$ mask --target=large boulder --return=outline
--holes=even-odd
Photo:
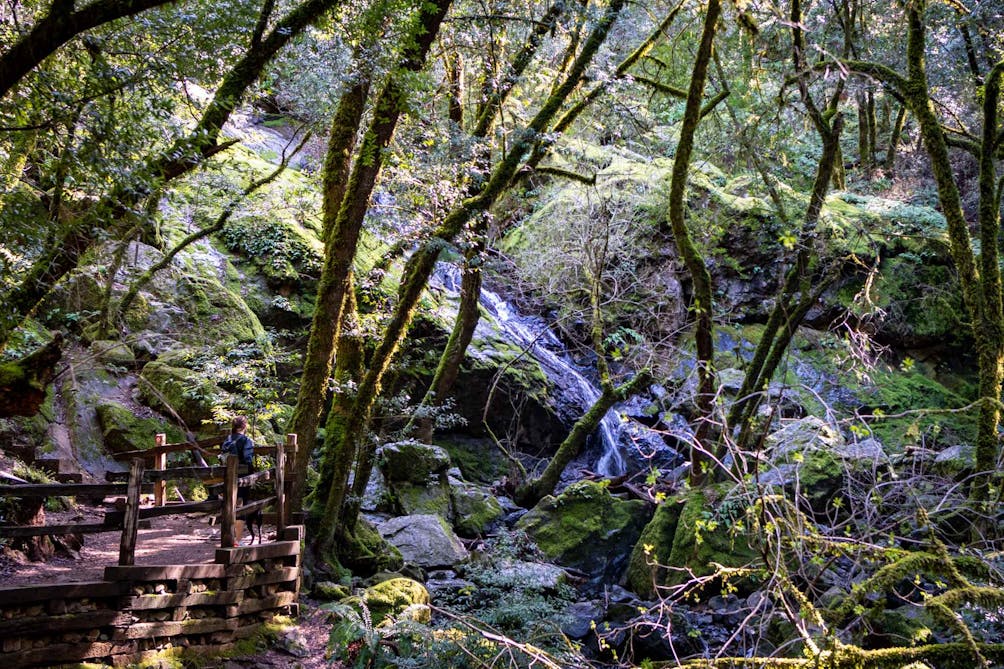
[[[488,489],[478,486],[461,482],[454,482],[451,487],[454,517],[454,527],[460,536],[471,537],[483,536],[504,517],[504,511],[500,502]]]
[[[406,562],[422,567],[448,567],[460,563],[468,557],[468,552],[446,521],[437,515],[419,514],[394,518],[377,526],[377,530],[383,538],[398,549]]]
[[[667,499],[658,506],[652,518],[643,530],[631,554],[626,575],[627,585],[635,592],[644,597],[651,597],[656,594],[654,586],[666,583],[666,571],[664,566],[671,552],[680,517],[686,498],[682,496],[676,496]]]
[[[450,457],[446,450],[438,446],[426,444],[411,440],[382,445],[377,452],[377,461],[386,479],[392,482],[398,481],[424,484],[432,475],[445,472],[450,467]]]
[[[153,447],[156,433],[166,433],[169,442],[178,442],[184,437],[178,429],[155,417],[142,417],[132,410],[115,401],[105,400],[96,407],[96,416],[101,430],[105,448],[112,453],[143,449]]]
[[[193,429],[197,429],[203,421],[211,418],[213,414],[213,407],[219,403],[224,392],[204,376],[190,369],[175,366],[159,361],[152,361],[143,367],[139,386],[140,398],[147,406],[167,414],[175,413]]]
[[[741,567],[757,562],[759,555],[749,544],[743,529],[745,512],[744,497],[732,498],[728,494],[733,490],[729,484],[691,490],[686,496],[680,509],[670,550],[666,555],[664,544],[654,546],[652,552],[660,564],[688,569],[658,570],[656,574],[658,584],[678,585],[693,576],[706,576],[714,573],[718,564],[727,567]],[[667,507],[663,512],[664,527],[656,529],[650,536],[661,540],[668,535],[668,522],[676,511]],[[745,586],[750,584],[731,582],[732,587]]]
[[[437,515],[452,523],[454,516],[451,495],[451,489],[447,482],[443,480],[436,479],[427,485],[408,482],[392,484],[393,495],[400,513],[404,515]]]
[[[795,453],[804,453],[812,451],[831,451],[835,448],[844,445],[845,441],[840,432],[816,416],[808,416],[790,422],[768,436],[765,445],[768,452],[774,459],[783,458]]]
[[[594,580],[617,581],[623,572],[630,554],[649,518],[648,504],[639,500],[621,500],[610,494],[606,482],[581,481],[570,486],[557,497],[548,496],[518,521],[516,527],[525,531],[547,557],[559,564],[574,568],[590,575]]]

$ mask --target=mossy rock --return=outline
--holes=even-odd
[[[336,601],[344,599],[350,595],[349,587],[329,581],[315,582],[311,590],[311,594],[317,599],[325,601]]]
[[[194,325],[193,330],[182,334],[182,340],[194,343],[199,342],[222,345],[260,341],[265,339],[264,329],[258,319],[241,297],[227,289],[218,280],[204,277],[186,276],[179,283],[182,303]]]
[[[501,451],[494,443],[487,439],[464,438],[458,437],[436,438],[436,443],[447,450],[451,460],[460,470],[465,480],[488,484],[501,480],[508,473],[509,463]]]
[[[106,449],[111,453],[117,453],[134,450],[139,450],[153,447],[155,435],[159,433],[165,433],[169,443],[181,441],[184,436],[181,431],[157,418],[141,418],[122,404],[112,401],[106,401],[96,407],[96,414]]]
[[[658,567],[659,563],[670,555],[682,510],[686,500],[686,496],[675,496],[667,499],[658,506],[653,517],[645,527],[631,554],[626,575],[627,584],[635,592],[644,598],[656,595],[655,584],[666,584],[666,570]]]
[[[125,343],[115,340],[96,340],[91,345],[91,349],[98,359],[106,364],[130,368],[135,366],[136,362],[136,358],[133,352]]]
[[[427,624],[431,621],[430,597],[428,591],[421,583],[405,577],[398,577],[381,582],[368,588],[359,596],[346,599],[342,602],[360,608],[359,603],[364,603],[369,612],[374,626],[379,626],[383,623],[390,623],[391,617],[399,618],[406,617],[414,621]]]
[[[337,556],[340,563],[354,572],[361,574],[371,574],[381,571],[393,571],[399,569],[405,564],[400,552],[396,547],[385,540],[367,520],[360,518],[356,523],[353,532],[336,543]]]
[[[452,487],[452,496],[454,515],[454,527],[459,536],[474,537],[484,536],[505,514],[498,500],[490,491],[476,486],[465,485]]]
[[[427,482],[430,476],[446,471],[450,465],[450,457],[446,450],[440,447],[411,440],[382,445],[377,452],[377,461],[384,475],[389,482],[401,481],[421,484]]]
[[[203,421],[211,419],[213,414],[213,407],[221,403],[223,391],[210,381],[198,373],[183,367],[176,367],[160,361],[153,361],[145,365],[141,373],[139,386],[140,398],[148,407],[167,413],[174,412],[193,429],[197,429]]]
[[[548,496],[518,521],[516,527],[525,531],[547,557],[557,563],[583,571],[598,580],[617,581],[623,573],[629,556],[650,516],[647,504],[639,500],[620,500],[609,492],[606,482],[581,481],[572,485],[556,497]]]
[[[432,484],[400,483],[392,484],[391,488],[399,510],[403,515],[426,514],[434,514],[452,522],[453,518],[453,512],[450,487],[443,481],[438,481]]]
[[[697,577],[714,574],[716,563],[728,567],[741,567],[756,563],[759,557],[757,552],[751,547],[738,521],[744,520],[745,511],[730,505],[718,503],[730,489],[729,484],[691,490],[686,496],[686,500],[680,513],[673,539],[672,548],[665,563],[673,567],[685,567]],[[666,584],[677,585],[689,580],[690,576],[687,570],[673,570],[666,573]],[[745,588],[751,584],[746,580],[731,584]]]

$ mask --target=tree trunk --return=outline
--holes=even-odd
[[[342,95],[330,131],[323,175],[322,207],[323,217],[322,238],[325,244],[325,264],[319,287],[295,408],[287,432],[298,434],[300,446],[293,459],[289,504],[292,510],[302,509],[308,464],[316,446],[316,435],[331,369],[331,360],[339,325],[339,313],[350,290],[336,290],[337,279],[329,274],[340,269],[341,265],[330,264],[326,261],[338,252],[354,254],[355,249],[338,249],[335,245],[343,242],[337,238],[336,230],[344,234],[347,224],[337,227],[338,217],[345,199],[349,182],[351,160],[369,91],[369,79],[365,76]],[[358,195],[369,198],[369,191]]]
[[[315,436],[330,369],[334,343],[349,285],[349,280],[370,198],[382,168],[384,158],[405,104],[408,75],[421,70],[452,0],[438,0],[422,7],[413,28],[409,46],[402,54],[397,70],[390,73],[374,105],[373,117],[354,160],[347,184],[341,189],[339,174],[345,167],[345,142],[355,128],[333,126],[331,136],[337,142],[329,148],[325,184],[325,259],[320,280],[298,397],[290,430],[303,438],[303,447],[297,454],[294,465],[291,505],[302,501],[309,458],[315,444]],[[361,114],[363,98],[355,97],[350,105]],[[358,118],[353,109],[345,112],[343,119]],[[339,203],[333,199],[340,193],[344,193]]]
[[[888,175],[892,174],[895,167],[895,160],[898,147],[904,126],[907,112],[907,106],[903,103],[899,108],[896,118],[890,133],[884,167]]]
[[[480,254],[484,246],[483,239],[470,251],[462,271],[460,302],[455,323],[436,369],[433,379],[420,407],[425,409],[427,413],[443,403],[451,392],[480,318],[479,302],[482,284],[481,259]],[[426,443],[431,443],[435,421],[433,416],[425,415],[417,419],[416,438]]]
[[[159,155],[149,157],[137,173],[125,178],[107,195],[90,208],[86,214],[61,234],[60,238],[43,257],[37,260],[18,286],[4,296],[5,309],[0,314],[0,350],[6,345],[11,335],[26,315],[31,312],[56,282],[75,267],[80,257],[91,245],[93,239],[105,236],[94,232],[115,232],[118,225],[148,194],[152,184],[157,187],[192,170],[205,160],[228,147],[233,142],[218,144],[219,134],[248,89],[280,50],[321,15],[341,3],[337,0],[306,0],[278,21],[265,39],[253,45],[229,71],[193,130]]]
[[[685,191],[697,126],[700,120],[702,101],[712,55],[716,27],[721,8],[719,0],[709,0],[700,43],[692,72],[683,121],[671,176],[669,211],[669,225],[674,241],[693,282],[693,309],[696,321],[695,329],[698,381],[696,404],[697,408],[697,427],[695,433],[695,443],[691,448],[691,464],[690,481],[693,486],[700,486],[705,478],[709,460],[704,450],[710,432],[714,399],[715,374],[713,367],[713,314],[711,277],[706,264],[690,235],[685,218]]]
[[[359,387],[355,410],[345,431],[337,437],[360,444],[385,371],[407,330],[419,299],[432,273],[441,250],[456,237],[473,217],[487,210],[510,186],[526,155],[532,150],[538,138],[547,128],[571,93],[581,82],[588,64],[605,41],[611,27],[623,8],[626,0],[611,0],[603,15],[589,35],[564,80],[546,100],[532,120],[515,138],[504,157],[497,163],[483,187],[477,194],[462,201],[448,214],[429,240],[414,253],[406,264],[395,310],[367,373]],[[344,503],[344,496],[338,497],[336,493],[346,487],[335,484],[326,504],[319,538],[320,542],[331,542],[336,535],[337,513]],[[336,436],[326,431],[325,448],[345,452],[350,449],[328,442]],[[355,518],[345,514],[343,521],[350,525],[355,522]],[[329,546],[322,543],[320,547],[323,553]]]

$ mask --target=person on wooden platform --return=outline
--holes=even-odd
[[[247,435],[248,421],[244,416],[237,415],[232,421],[231,432],[221,446],[221,455],[236,455],[239,465],[247,465],[250,473],[255,471],[254,454],[254,441]],[[255,534],[253,525],[257,525],[258,529],[259,543],[261,543],[261,531],[263,515],[261,509],[252,515],[247,524],[248,528],[251,532],[251,543],[253,543]],[[237,493],[238,506],[244,506],[250,501],[251,486],[239,486]],[[240,545],[240,538],[235,539],[235,545]],[[238,537],[244,533],[240,530]]]

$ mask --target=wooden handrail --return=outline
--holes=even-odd
[[[144,470],[144,481],[151,482],[158,480],[174,480],[192,478],[204,480],[214,478],[223,478],[226,469],[224,465],[216,465],[207,467],[184,467]],[[129,472],[106,472],[106,480],[117,482],[128,480]],[[238,472],[246,475],[249,469],[247,466],[242,466]]]
[[[34,498],[75,496],[93,496],[118,495],[127,493],[127,484],[121,483],[72,484],[54,483],[46,484],[0,485],[0,496],[5,497]],[[144,486],[146,492],[153,490],[151,485]]]

